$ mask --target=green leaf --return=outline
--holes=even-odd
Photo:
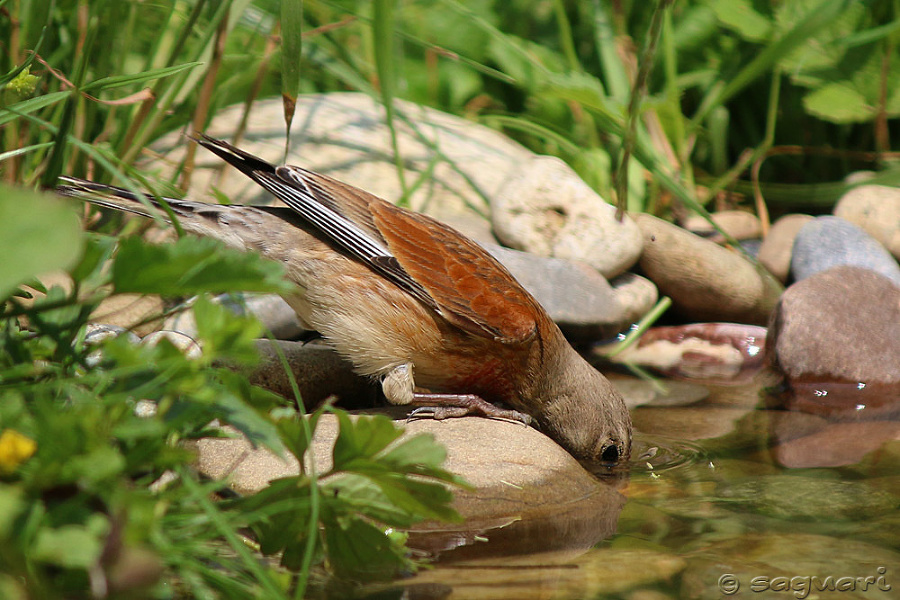
[[[338,471],[343,470],[352,460],[360,458],[371,458],[401,436],[403,431],[395,427],[392,420],[383,415],[367,416],[362,416],[352,421],[346,412],[341,410],[334,410],[339,424],[339,433],[333,449],[333,470]]]
[[[251,291],[285,293],[294,288],[284,280],[284,271],[280,264],[266,260],[254,253],[239,251],[225,247],[221,242],[208,238],[185,237],[172,244],[160,245],[151,245],[136,237],[122,239],[112,270],[112,282],[117,293],[151,293],[170,296],[191,295],[206,292]]]
[[[102,549],[102,542],[98,534],[90,531],[87,527],[76,525],[67,525],[56,528],[45,527],[39,530],[32,553],[34,559],[63,567],[87,569],[96,564]]]
[[[772,21],[755,10],[751,0],[714,0],[710,5],[721,24],[733,30],[746,40],[763,42],[769,38],[772,30]]]
[[[277,455],[283,458],[285,449],[275,425],[272,421],[259,413],[255,409],[240,398],[232,394],[228,389],[223,386],[216,397],[215,405],[220,419],[243,433],[249,442],[255,446],[261,445],[267,448]],[[232,378],[236,380],[244,379],[242,375],[221,369],[218,376],[223,379]]]
[[[331,565],[336,575],[344,578],[370,580],[389,580],[397,576],[400,571],[411,566],[411,561],[405,557],[405,549],[377,527],[358,518],[346,517],[342,519],[330,519],[325,522],[325,541]]]
[[[78,220],[71,208],[61,201],[28,190],[0,185],[0,248],[3,259],[0,263],[0,298],[6,298],[20,284],[36,276],[57,269],[66,269],[77,261],[81,251],[83,240]]]
[[[193,305],[192,310],[197,328],[197,337],[205,353],[220,359],[226,358],[248,366],[258,362],[260,356],[254,341],[262,336],[263,328],[256,318],[236,314],[222,304],[214,302],[204,296],[199,296]]]
[[[167,77],[203,64],[200,62],[192,62],[163,68],[155,69],[135,74],[114,76],[102,78],[86,84],[82,88],[82,92],[97,92],[101,90],[111,89],[124,86],[139,84]]]
[[[875,115],[875,110],[858,91],[845,83],[833,83],[824,86],[804,96],[803,105],[808,112],[822,119],[835,123],[841,124],[870,121]]]

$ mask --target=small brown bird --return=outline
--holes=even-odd
[[[419,406],[436,419],[472,414],[529,421],[529,414],[542,430],[578,458],[613,463],[630,455],[632,421],[622,398],[609,382],[571,347],[545,311],[499,262],[475,243],[453,229],[425,215],[405,210],[352,186],[298,167],[273,165],[220,140],[201,135],[196,141],[235,167],[282,201],[287,207],[221,205],[166,199],[186,231],[219,239],[231,247],[254,251],[283,264],[298,293],[285,298],[307,327],[316,330],[362,374],[380,378],[385,396],[393,404]],[[85,198],[100,205],[151,217],[147,208],[127,190],[64,177],[61,194]]]

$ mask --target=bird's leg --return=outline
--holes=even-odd
[[[527,425],[531,423],[531,417],[518,411],[500,408],[473,394],[429,393],[415,391],[412,364],[404,364],[395,368],[386,375],[382,381],[382,387],[386,397],[392,404],[418,406],[408,416],[412,418],[428,415],[437,420],[472,415],[519,422]]]

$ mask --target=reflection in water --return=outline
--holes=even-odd
[[[883,413],[878,419],[837,422],[827,416],[764,408],[772,405],[759,384],[742,388],[710,387],[710,397],[689,406],[644,406],[634,410],[636,433],[629,473],[612,484],[599,483],[596,493],[492,522],[470,522],[455,531],[416,531],[410,538],[412,545],[437,557],[435,567],[378,592],[378,597],[414,598],[513,599],[649,598],[654,600],[722,597],[723,585],[735,586],[747,598],[894,598],[900,591],[900,433],[900,422]],[[862,587],[868,576],[881,583]],[[826,586],[845,585],[841,593]],[[767,589],[752,586],[766,580]],[[814,589],[815,581],[827,587]]]

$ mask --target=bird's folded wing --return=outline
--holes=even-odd
[[[199,142],[257,182],[311,224],[339,247],[393,282],[455,325],[471,333],[507,343],[524,343],[532,339],[537,332],[536,302],[500,264],[484,250],[445,225],[426,216],[399,208],[365,191],[323,175],[294,166],[274,166],[225,142],[202,136]]]

